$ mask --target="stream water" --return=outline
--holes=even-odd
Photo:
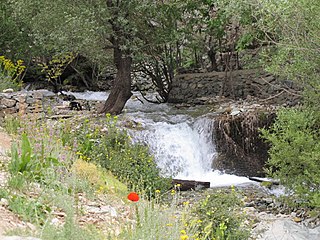
[[[209,181],[211,187],[220,186],[237,185],[252,182],[247,178],[234,175],[226,174],[220,171],[212,169],[212,163],[215,159],[217,155],[212,128],[213,128],[213,121],[212,114],[205,114],[206,110],[199,107],[181,110],[167,104],[152,104],[145,101],[141,102],[136,97],[142,100],[136,93],[135,97],[129,100],[121,117],[127,121],[139,123],[139,129],[128,129],[134,141],[148,145],[155,157],[157,164],[164,175],[169,175],[175,178],[180,179],[202,181]],[[96,100],[104,101],[107,98],[107,94],[103,92],[87,92],[83,93],[72,93],[77,99]]]

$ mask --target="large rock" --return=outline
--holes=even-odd
[[[3,98],[1,100],[1,105],[3,105],[7,107],[8,108],[14,107],[16,104],[16,100],[13,99]]]
[[[231,173],[243,176],[264,176],[263,168],[268,158],[268,153],[269,145],[260,138],[259,128],[265,127],[269,127],[275,119],[275,113],[266,111],[261,109],[257,110],[241,112],[240,110],[236,109],[237,110],[232,110],[228,113],[224,113],[217,116],[214,122],[214,132],[216,147],[219,156],[213,161],[213,168],[225,171]]]
[[[258,240],[280,240],[278,239],[285,240],[319,240],[320,238],[320,226],[316,228],[312,229],[302,226],[296,223],[291,220],[285,219],[281,219],[283,220],[277,220],[269,224],[264,224],[264,229],[268,229],[260,235],[257,239]]]

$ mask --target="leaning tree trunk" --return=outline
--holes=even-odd
[[[109,96],[106,101],[103,107],[98,113],[109,113],[113,115],[116,115],[121,113],[126,103],[132,95],[131,88],[131,75],[132,59],[129,55],[125,55],[120,49],[114,49],[114,60],[117,70],[117,72],[115,80]]]

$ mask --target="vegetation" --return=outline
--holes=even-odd
[[[263,135],[272,145],[270,152],[270,158],[267,169],[270,176],[281,181],[286,186],[297,194],[300,200],[298,203],[304,205],[309,205],[315,207],[320,207],[320,174],[318,170],[320,166],[319,157],[320,157],[319,114],[307,108],[308,109],[296,109],[282,110],[278,112],[277,120],[269,131],[265,130],[262,131]]]
[[[21,83],[22,73],[24,72],[25,68],[25,67],[22,60],[18,60],[16,64],[15,64],[9,59],[8,59],[4,56],[0,56],[0,90],[3,90],[7,88],[12,88],[16,90],[20,87]]]
[[[117,118],[108,115],[104,125],[78,119],[82,126],[73,132],[66,128],[60,128],[71,125],[67,121],[51,122],[49,128],[46,122],[31,118],[15,119],[19,124],[6,124],[7,131],[13,133],[21,135],[21,139],[12,144],[11,159],[8,166],[9,173],[8,186],[0,191],[0,197],[8,199],[9,209],[17,214],[26,221],[36,224],[37,230],[31,234],[46,239],[73,239],[76,235],[78,239],[104,239],[108,237],[112,239],[207,239],[207,235],[203,235],[204,231],[213,232],[209,235],[222,239],[222,235],[229,236],[229,230],[224,233],[226,225],[235,235],[242,221],[239,215],[232,212],[229,203],[240,202],[233,190],[231,194],[213,194],[215,203],[207,198],[195,209],[180,196],[178,184],[174,189],[167,191],[167,180],[159,177],[159,172],[147,154],[145,147],[130,145],[128,136],[116,127]],[[111,232],[115,225],[110,225],[109,229],[102,231],[87,224],[80,227],[78,220],[86,214],[81,201],[84,196],[92,201],[104,198],[108,203],[121,200],[129,193],[127,188],[137,190],[141,198],[129,204],[130,209],[129,216],[130,221],[124,219],[121,223],[121,231],[116,234]],[[127,167],[121,164],[116,165],[110,158],[117,156],[124,158]],[[56,225],[52,223],[58,213],[65,216],[61,221],[63,225]],[[97,138],[99,131],[98,126],[104,126],[106,133],[101,138]],[[128,188],[118,181],[109,171],[114,172],[117,178],[128,183]],[[210,221],[214,221],[215,225],[206,226],[205,230],[201,226],[200,222],[206,224]],[[225,205],[218,211],[214,210],[220,203]],[[239,210],[240,205],[233,204],[232,209]],[[247,234],[242,234],[242,239],[246,239]],[[105,141],[99,148],[97,143]],[[137,174],[134,169],[144,173]],[[90,127],[95,127],[93,133]],[[130,163],[135,167],[130,169]],[[207,214],[210,210],[210,220]],[[72,142],[73,146],[66,145]],[[86,133],[81,133],[86,128]],[[79,153],[80,148],[84,153]],[[102,151],[103,147],[108,150]],[[141,166],[137,165],[139,160]],[[120,163],[119,159],[115,160]]]
[[[196,216],[196,220],[193,220],[190,225],[196,228],[199,239],[248,239],[250,235],[250,231],[248,230],[251,225],[245,224],[245,214],[242,214],[240,209],[242,205],[241,196],[232,187],[231,194],[230,192],[218,190],[217,192],[210,194],[203,200],[198,203],[194,209],[194,213]]]
[[[279,3],[278,1],[272,1],[268,4],[263,4],[260,13],[263,17],[260,23],[261,28],[273,44],[272,50],[272,54],[267,57],[269,71],[280,76],[294,81],[302,86],[304,90],[304,100],[301,107],[294,109],[284,109],[278,112],[278,117],[273,127],[268,131],[263,131],[263,135],[272,145],[270,152],[269,171],[270,175],[280,179],[282,183],[290,189],[295,191],[298,196],[312,206],[319,207],[320,198],[319,179],[319,161],[320,151],[319,144],[320,136],[319,127],[320,117],[319,113],[320,87],[319,69],[320,63],[318,55],[320,48],[320,39],[317,37],[320,33],[320,25],[315,23],[319,20],[320,3],[316,1],[307,0],[299,1],[292,0]]]
[[[118,117],[107,114],[104,120],[96,122],[90,122],[89,120],[85,120],[80,126],[73,131],[73,136],[66,141],[66,137],[72,129],[64,127],[63,137],[64,143],[72,146],[76,140],[77,152],[81,159],[91,162],[92,161],[98,164],[104,168],[110,171],[121,181],[127,184],[128,187],[146,195],[147,196],[153,196],[156,190],[167,191],[171,185],[171,180],[161,177],[161,173],[153,158],[149,153],[147,147],[140,144],[133,144],[129,136],[124,130],[120,130],[117,126]]]
[[[120,113],[131,95],[131,74],[142,72],[149,76],[159,94],[159,103],[167,100],[175,74],[184,69],[197,68],[229,72],[244,66],[239,65],[239,53],[252,48],[260,52],[259,62],[254,63],[281,79],[294,83],[303,90],[303,98],[299,106],[279,110],[274,125],[269,129],[262,130],[262,135],[271,146],[270,155],[266,170],[271,177],[279,179],[297,199],[296,203],[316,208],[320,207],[320,144],[320,80],[319,76],[320,30],[319,24],[320,1],[310,0],[263,1],[255,0],[195,0],[157,1],[135,0],[80,1],[60,0],[53,1],[21,0],[5,0],[0,2],[0,90],[7,88],[19,89],[25,75],[40,66],[44,76],[59,92],[65,70],[80,56],[90,61],[103,72],[111,68],[117,72],[112,90],[101,112],[115,115]],[[162,177],[147,147],[132,143],[127,133],[117,127],[119,119],[108,114],[105,119],[78,119],[73,122],[66,120],[48,123],[43,120],[7,118],[5,124],[8,132],[20,137],[12,146],[10,163],[6,167],[10,174],[8,188],[0,190],[0,197],[8,199],[10,209],[20,215],[22,219],[33,222],[42,230],[37,234],[44,239],[97,239],[103,238],[101,233],[92,227],[79,227],[78,218],[83,213],[79,209],[79,197],[83,194],[90,198],[97,198],[102,195],[119,200],[123,198],[128,190],[134,190],[143,196],[143,201],[131,204],[130,216],[134,223],[123,226],[120,234],[109,235],[110,239],[145,239],[149,233],[156,239],[166,238],[181,239],[246,239],[248,235],[241,216],[235,214],[242,205],[236,194],[212,194],[192,208],[178,207],[177,198],[163,204],[158,193],[170,195],[170,180]],[[50,224],[56,211],[62,211],[65,215],[63,227]],[[233,84],[227,77],[221,91],[225,89],[225,84]]]

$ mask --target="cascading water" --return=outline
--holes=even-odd
[[[191,117],[189,112],[181,113],[165,104],[157,105],[146,102],[142,105],[140,101],[134,100],[129,100],[126,106],[126,113],[125,115],[126,121],[133,121],[142,124],[141,128],[135,130],[133,129],[128,130],[134,141],[143,143],[148,145],[153,154],[158,165],[164,175],[169,175],[175,178],[180,179],[202,181],[209,181],[211,187],[234,185],[250,182],[249,178],[226,174],[211,168],[212,164],[217,154],[215,149],[213,131],[213,119],[207,116],[203,116],[196,118]],[[78,99],[101,100],[107,99],[105,93],[89,93],[84,94],[80,93],[73,93]]]
[[[213,133],[213,119],[206,117],[200,117],[194,120],[191,119],[180,122],[163,122],[165,121],[156,122],[152,121],[144,122],[142,130],[132,132],[133,141],[146,143],[150,148],[154,155],[159,168],[162,169],[164,175],[168,175],[178,179],[202,181],[209,181],[211,187],[218,186],[222,186],[235,185],[250,182],[247,177],[241,177],[233,175],[225,174],[217,170],[215,172],[212,168],[212,164],[217,154],[215,149]]]
[[[150,124],[143,130],[131,135],[137,141],[142,141],[148,144],[151,150],[154,154],[158,165],[163,171],[164,174],[180,178],[189,179],[202,174],[203,172],[210,171],[211,167],[211,161],[213,160],[215,153],[214,145],[212,144],[212,137],[210,131],[210,127],[211,123],[210,120],[205,119],[201,119],[192,124],[186,122],[176,123],[175,124],[164,122],[157,122]]]

